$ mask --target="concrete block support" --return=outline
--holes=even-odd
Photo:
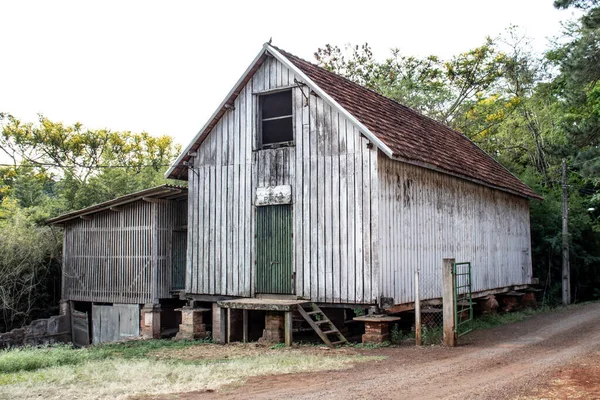
[[[381,315],[374,315],[372,316],[355,317],[354,320],[364,322],[365,326],[365,333],[362,337],[362,343],[380,343],[388,341],[390,337],[389,324],[400,320],[400,317],[396,317]]]
[[[157,339],[161,338],[161,316],[162,310],[159,304],[145,304],[140,314],[141,318],[141,327],[142,337],[145,339]]]
[[[260,341],[276,343],[280,343],[284,341],[285,337],[285,317],[283,312],[277,312],[267,311],[265,317],[265,328],[263,332],[263,336],[261,337]]]
[[[182,316],[181,323],[179,326],[179,330],[175,337],[178,339],[183,339],[194,340],[206,338],[210,333],[206,330],[206,325],[204,322],[204,314],[212,310],[207,308],[203,308],[183,307],[174,311],[180,311]]]

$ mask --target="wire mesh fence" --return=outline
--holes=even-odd
[[[441,271],[418,271],[415,275],[415,336],[417,345],[433,345],[442,344],[443,340],[443,319],[442,290],[442,282]]]

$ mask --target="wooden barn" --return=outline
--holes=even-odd
[[[430,297],[441,297],[441,260],[446,256],[473,263],[472,290],[478,294],[532,283],[530,240],[529,199],[540,197],[462,134],[411,109],[266,43],[213,115],[167,172],[167,178],[188,181],[188,219],[185,293],[190,301],[219,303],[221,308],[264,309],[264,301],[251,302],[253,298],[306,300],[331,309],[377,306],[391,308],[414,301],[413,274],[418,269],[438,287]],[[226,300],[248,298],[238,303]]]
[[[187,189],[183,187],[164,185],[124,196],[52,219],[47,222],[64,227],[63,258],[62,299],[70,302],[74,315],[85,311],[89,317],[88,331],[93,343],[108,342],[134,336],[159,337],[172,330],[176,332],[181,315],[174,311],[181,303],[177,292],[185,287],[185,257],[187,241],[186,225],[187,209]]]

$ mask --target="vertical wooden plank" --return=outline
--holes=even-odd
[[[294,197],[293,212],[293,233],[294,243],[293,247],[294,259],[294,267],[293,272],[295,277],[294,282],[294,293],[299,296],[303,296],[304,277],[303,258],[304,252],[302,243],[303,239],[303,201],[302,197],[303,191],[303,169],[302,162],[303,152],[302,129],[302,109],[303,97],[299,88],[295,88],[291,91],[293,95],[292,102],[294,116],[293,125],[293,130],[296,147],[293,152],[294,157],[290,162],[294,163],[294,176],[292,192]]]
[[[420,286],[419,277],[419,273],[417,270],[415,273],[414,285],[415,284],[415,317],[415,342],[417,346],[421,346],[422,342],[422,336],[421,315]]]
[[[218,165],[218,135],[219,129],[213,129],[214,136],[211,145],[212,154],[214,154],[215,160],[213,165],[210,170],[211,177],[210,178],[211,183],[210,188],[210,199],[209,203],[210,209],[210,226],[209,239],[210,253],[209,266],[211,275],[210,278],[210,294],[218,294],[218,282],[220,282],[220,277],[218,274],[218,258],[221,253],[217,254],[218,244],[217,246],[220,225],[217,224],[217,213],[221,211],[218,207],[218,190],[220,193],[220,177]]]
[[[189,178],[194,182],[193,188],[187,189],[192,193],[193,199],[193,203],[191,206],[193,210],[191,222],[189,231],[193,231],[193,272],[192,282],[193,288],[193,293],[200,293],[204,292],[204,283],[206,280],[206,268],[208,267],[201,262],[203,255],[200,250],[201,249],[199,228],[202,222],[203,214],[200,208],[202,199],[200,193],[205,183],[203,178],[205,169],[199,156],[194,159],[194,169],[188,171]]]
[[[333,302],[333,241],[333,224],[332,173],[332,157],[331,153],[332,141],[331,114],[331,108],[328,104],[324,104],[322,120],[322,130],[324,150],[323,149],[324,168],[323,185],[324,235],[324,258],[325,278],[323,296],[324,300],[328,302]]]
[[[234,167],[230,165],[227,169],[227,219],[226,223],[227,229],[227,245],[225,249],[227,256],[227,277],[226,281],[227,289],[227,294],[232,295],[238,294],[234,290],[234,281],[237,281],[237,268],[235,268],[235,264],[232,256],[234,255],[233,248],[234,245],[233,238],[234,229],[237,225],[237,221],[234,221],[233,207],[236,207],[238,199],[233,196],[234,192],[234,188],[239,185],[234,180]]]
[[[332,226],[331,224],[332,240],[332,293],[331,297],[333,302],[340,302],[340,280],[341,276],[340,261],[340,207],[341,203],[340,194],[340,174],[339,167],[340,163],[339,158],[339,114],[336,112],[332,112],[331,117],[331,182],[332,185],[331,200]]]
[[[246,124],[244,132],[245,138],[245,164],[244,168],[245,176],[245,188],[244,197],[245,201],[244,212],[244,240],[243,287],[244,288],[243,295],[247,296],[251,296],[251,275],[253,268],[251,253],[254,234],[251,227],[251,218],[253,209],[252,196],[253,189],[252,182],[252,151],[254,140],[254,134],[256,127],[254,123],[254,116],[252,88],[250,84],[246,88],[245,117]]]
[[[278,61],[275,58],[271,57],[269,59],[269,89],[273,89],[277,87],[277,65]]]
[[[310,97],[307,101],[304,97],[302,93],[302,125],[301,129],[302,137],[302,153],[297,153],[297,157],[301,157],[302,161],[302,186],[298,186],[298,191],[302,191],[302,240],[303,258],[302,262],[303,266],[303,296],[311,297],[311,227],[312,223],[311,218],[311,174],[310,149],[311,145],[310,138],[310,109],[309,105]],[[308,89],[304,87],[297,90],[299,91],[303,90],[308,93]]]
[[[151,232],[152,232],[151,249],[151,263],[152,267],[151,276],[152,297],[154,304],[158,304],[158,276],[159,278],[158,269],[159,268],[158,261],[158,203],[152,203],[152,209],[151,213],[152,217]]]
[[[357,142],[355,157],[354,156],[355,170],[355,229],[356,234],[355,239],[356,262],[355,271],[355,287],[356,303],[363,303],[363,284],[364,260],[363,256],[364,252],[363,245],[364,241],[363,228],[364,215],[363,202],[363,173],[362,169],[363,165],[362,158],[362,141],[360,133],[354,128]]]
[[[370,231],[371,235],[370,240],[371,247],[370,272],[370,284],[371,300],[375,301],[381,296],[380,287],[380,273],[381,269],[380,260],[380,247],[379,226],[379,183],[380,181],[378,173],[378,153],[377,149],[374,145],[369,151],[369,157],[370,171],[369,175],[370,187]]]
[[[339,294],[341,302],[348,302],[348,271],[349,267],[348,258],[349,257],[348,250],[348,213],[347,206],[348,202],[347,179],[347,155],[345,154],[346,126],[346,119],[339,115],[338,140],[338,144],[340,149],[339,160],[339,227],[340,244],[339,259],[340,274],[339,279]]]
[[[362,207],[363,245],[363,267],[362,271],[363,293],[363,301],[369,303],[374,301],[371,291],[371,249],[372,245],[371,236],[371,222],[370,220],[372,208],[371,201],[370,156],[370,151],[368,148],[368,140],[364,137],[361,141],[362,165],[362,177],[363,181],[362,190]]]
[[[356,131],[352,125],[346,124],[346,140],[348,151],[346,159],[347,167],[347,205],[348,209],[347,222],[347,232],[348,236],[347,241],[348,245],[347,274],[347,298],[350,303],[357,303],[355,278],[356,272],[356,226],[358,222],[356,211],[355,169]]]
[[[319,244],[318,239],[318,166],[317,158],[318,159],[317,147],[318,142],[317,133],[317,98],[311,95],[310,110],[310,131],[309,135],[310,159],[310,246],[311,250],[310,261],[310,282],[311,280],[310,295],[312,301],[317,301],[319,293],[319,277],[318,248]]]
[[[325,224],[325,175],[325,136],[323,123],[324,121],[324,103],[321,98],[317,98],[317,112],[316,125],[317,131],[317,141],[316,145],[317,149],[317,226],[317,263],[318,285],[318,301],[326,301],[326,251]]]

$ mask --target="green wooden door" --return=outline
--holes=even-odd
[[[292,205],[277,205],[275,206],[262,206],[256,208],[256,293],[287,294],[293,294],[292,234]]]

